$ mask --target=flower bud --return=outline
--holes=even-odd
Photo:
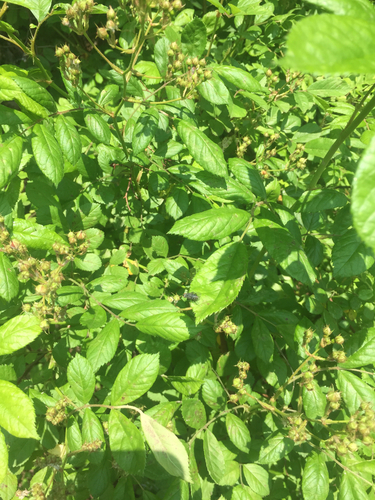
[[[237,394],[231,394],[229,398],[229,402],[234,403],[234,404],[237,403],[239,398]]]
[[[39,285],[35,287],[35,292],[37,295],[41,295],[44,296],[48,294],[49,288],[45,285]]]
[[[107,29],[104,27],[97,28],[97,33],[96,37],[101,39],[103,40],[107,39],[109,35],[108,34]]]
[[[172,42],[170,46],[170,49],[174,51],[174,52],[178,50],[179,48],[177,42]]]

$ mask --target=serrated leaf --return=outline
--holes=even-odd
[[[300,211],[304,213],[308,213],[319,212],[325,210],[337,208],[345,206],[347,202],[347,197],[342,193],[332,189],[318,189],[310,191],[305,191],[300,197],[293,207],[294,211]]]
[[[230,439],[235,446],[240,450],[248,454],[250,450],[250,443],[251,439],[249,430],[245,423],[238,417],[232,413],[228,413],[226,417],[226,428]]]
[[[50,8],[51,4],[51,0],[13,0],[9,3],[11,3],[25,7],[31,10],[31,11],[39,22],[46,16]]]
[[[18,294],[19,286],[19,282],[17,276],[13,267],[8,257],[4,252],[0,252],[0,297],[8,302]]]
[[[206,171],[196,173],[194,180],[189,183],[189,184],[203,194],[212,199],[212,195],[219,198],[232,201],[243,204],[249,204],[254,202],[255,198],[248,188],[236,180],[231,177],[222,178],[214,175]]]
[[[364,482],[355,476],[349,471],[344,471],[341,476],[340,484],[339,489],[339,494],[338,496],[339,500],[367,500],[370,498],[366,492],[366,488]]]
[[[303,405],[304,411],[307,417],[313,419],[324,416],[327,405],[327,400],[320,387],[316,380],[312,381],[313,386],[313,390],[307,390],[306,387],[303,387]]]
[[[253,493],[252,489],[247,486],[243,485],[238,485],[233,488],[232,494],[230,498],[232,500],[261,500],[261,497],[254,492]]]
[[[370,247],[375,248],[375,198],[373,193],[375,182],[375,169],[373,168],[375,159],[375,136],[374,136],[359,162],[353,182],[352,202],[351,209],[353,216],[353,223],[359,235]]]
[[[16,174],[20,165],[22,156],[22,151],[23,141],[21,137],[15,137],[0,146],[0,189],[7,185],[12,176]]]
[[[13,384],[4,380],[0,380],[0,425],[9,433],[19,438],[31,438],[39,440],[39,437],[36,431],[35,425],[36,419],[34,407],[29,397],[17,387]]]
[[[317,453],[313,452],[307,459],[304,469],[302,479],[302,489],[305,500],[324,500],[327,498],[329,491],[329,476],[324,454],[322,453]]]
[[[360,238],[354,228],[351,228],[336,240],[332,252],[333,274],[334,278],[342,278],[355,276],[359,275],[371,267],[374,262],[374,256],[373,252]]]
[[[199,330],[189,316],[181,314],[177,312],[168,312],[146,317],[136,324],[136,328],[142,332],[151,335],[161,337],[172,342],[181,342],[190,338],[198,334]]]
[[[115,460],[120,467],[129,474],[142,475],[145,467],[146,459],[146,455],[144,443],[141,433],[131,421],[119,411],[112,409],[110,413],[109,422],[109,438],[111,451]]]
[[[131,306],[145,301],[147,297],[145,295],[135,292],[119,292],[113,295],[104,297],[101,300],[102,303],[108,307],[121,310],[125,309]]]
[[[181,120],[178,125],[177,130],[182,140],[187,147],[190,153],[200,166],[212,174],[224,177],[228,176],[226,162],[221,148],[210,139],[197,127],[190,122]]]
[[[230,170],[234,173],[238,181],[248,188],[252,192],[257,196],[258,196],[262,199],[266,199],[267,196],[264,184],[257,168],[248,162],[240,158],[229,158],[229,166]]]
[[[35,159],[38,166],[47,178],[53,182],[56,187],[62,179],[64,174],[64,168],[61,150],[58,143],[50,131],[42,124],[36,124],[33,129],[35,135],[32,139],[32,147]]]
[[[53,245],[55,242],[66,246],[66,241],[55,232],[47,227],[28,220],[19,219],[15,219],[13,225],[13,237],[29,248],[44,250],[51,250]]]
[[[205,24],[197,17],[195,17],[192,22],[187,24],[182,31],[181,36],[181,44],[182,52],[187,55],[191,57],[201,57],[205,49],[207,41],[207,33]]]
[[[0,355],[8,354],[24,347],[33,341],[42,331],[40,324],[40,319],[32,315],[21,315],[19,316],[15,316],[0,327]]]
[[[74,261],[75,266],[79,269],[85,271],[93,272],[99,269],[102,265],[101,259],[100,258],[97,254],[91,253],[86,253],[84,256],[75,258]]]
[[[203,382],[203,380],[198,379],[186,376],[187,377],[181,376],[169,376],[167,381],[170,381],[172,385],[177,391],[186,396],[191,396],[198,392]]]
[[[80,160],[81,156],[81,152],[82,146],[80,136],[75,126],[70,123],[63,115],[59,115],[55,122],[56,137],[62,151],[64,155],[71,164],[74,165]]]
[[[113,406],[126,404],[137,399],[147,392],[151,388],[155,381],[159,372],[159,354],[141,354],[131,359],[120,372],[117,376],[112,388],[111,401]]]
[[[208,429],[205,430],[203,441],[203,447],[205,460],[207,469],[210,475],[214,482],[218,484],[221,480],[224,475],[225,471],[225,462],[224,457],[218,442],[214,434]]]
[[[349,355],[347,359],[341,366],[348,369],[361,367],[365,366],[369,364],[373,364],[375,357],[375,328],[369,328],[368,330],[364,330],[365,337],[362,336],[358,338],[363,338],[363,341],[356,351]]]
[[[148,317],[167,312],[176,312],[176,307],[168,301],[160,299],[156,299],[154,300],[150,300],[139,303],[127,308],[121,312],[120,316],[124,317],[130,320],[136,321],[140,321]],[[163,268],[164,271],[164,265]]]
[[[46,89],[30,78],[25,77],[17,75],[12,77],[13,81],[15,81],[22,91],[30,98],[38,104],[42,106],[52,113],[56,112],[57,110],[56,104],[53,98]]]
[[[133,153],[136,155],[145,150],[155,136],[157,129],[158,129],[159,117],[158,111],[153,109],[147,109],[142,113],[138,119],[134,128],[132,139],[132,143]]]
[[[188,482],[192,482],[189,467],[188,455],[183,445],[173,433],[145,414],[141,412],[141,423],[144,434],[148,444],[158,463],[171,475],[179,477]]]
[[[90,453],[89,457],[89,461],[94,464],[100,464],[104,458],[105,450],[105,441],[103,428],[101,423],[99,419],[95,413],[90,408],[86,408],[84,412],[82,424],[82,438],[84,443],[92,443],[98,440],[102,442],[102,446],[94,452]]]
[[[87,359],[77,353],[73,359],[69,364],[67,370],[67,377],[73,391],[78,400],[84,404],[89,402],[95,390],[95,376],[91,365]]]
[[[167,73],[168,60],[169,60],[168,52],[170,44],[167,38],[163,37],[158,40],[155,45],[154,50],[155,62],[161,76],[165,77]]]
[[[367,402],[371,403],[372,407],[375,408],[375,395],[372,387],[371,387],[354,374],[346,371],[340,370],[338,374],[338,386],[342,394],[343,399],[350,412],[353,415],[357,411],[360,406],[361,402]]]
[[[8,468],[8,450],[4,435],[1,431],[0,433],[0,484],[2,483],[6,476]]]
[[[308,285],[312,285],[316,278],[316,274],[299,242],[295,238],[287,229],[272,221],[267,219],[255,219],[254,226],[259,237],[265,247],[270,254],[290,276]]]
[[[206,414],[204,406],[202,402],[198,399],[183,399],[181,409],[182,415],[187,425],[195,429],[199,429],[203,427],[206,423]]]
[[[96,112],[94,110],[88,111],[84,114],[84,120],[90,133],[93,135],[96,140],[105,145],[109,145],[111,140],[111,132],[109,126],[103,118]]]
[[[371,19],[375,21],[375,10],[372,4],[367,0],[312,0],[308,0],[309,3],[316,5],[325,9],[335,14],[340,15],[346,15],[353,16],[367,20],[367,19]]]
[[[285,456],[292,450],[294,446],[294,442],[279,432],[276,432],[266,439],[262,445],[260,451],[258,463],[263,464],[271,464],[277,462]]]
[[[197,89],[200,95],[210,103],[218,105],[229,104],[230,100],[230,95],[228,90],[224,84],[220,79],[216,79],[212,78],[203,82],[198,85]]]
[[[215,72],[216,72],[221,76],[240,89],[251,92],[265,92],[268,90],[266,88],[262,87],[260,83],[252,76],[247,72],[239,68],[233,66],[217,65],[213,66]]]
[[[199,299],[192,307],[196,318],[196,322],[200,323],[203,319],[212,314],[220,311],[232,303],[237,296],[242,286],[245,277],[247,266],[247,251],[245,245],[241,242],[234,242],[224,246],[217,250],[207,259],[205,263],[198,271],[191,284],[191,291],[197,294]]]
[[[255,353],[258,358],[262,361],[267,364],[271,362],[273,358],[274,347],[274,343],[273,338],[271,334],[263,321],[256,317],[251,332],[252,341],[254,348]]]
[[[295,24],[289,34],[287,41],[287,54],[282,63],[286,67],[296,69],[305,73],[315,73],[331,75],[349,73],[355,74],[364,73],[375,73],[375,62],[373,56],[375,48],[375,35],[372,21],[349,16],[340,16],[329,14],[308,17]]]
[[[225,406],[227,398],[225,393],[221,385],[215,380],[205,380],[202,389],[202,396],[205,403],[211,408],[215,410],[221,409]]]
[[[91,365],[94,372],[95,372],[103,365],[111,360],[116,352],[120,335],[120,327],[117,319],[114,319],[107,324],[98,335],[89,343],[87,351],[87,358]]]
[[[228,208],[222,208],[207,210],[184,218],[176,222],[168,233],[181,235],[189,239],[197,241],[206,241],[210,239],[220,239],[226,237],[242,228],[249,220],[249,214],[244,210]]]
[[[173,188],[171,192],[167,198],[165,204],[166,211],[172,218],[176,220],[180,218],[185,213],[188,208],[189,204],[189,197],[185,189],[177,186]]]
[[[245,478],[251,490],[262,497],[266,496],[270,494],[269,481],[269,475],[267,471],[262,467],[256,464],[243,464],[243,470]]]

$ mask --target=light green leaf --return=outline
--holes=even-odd
[[[13,384],[4,380],[0,380],[0,425],[11,434],[19,438],[31,438],[39,440],[35,425],[36,419],[34,407],[29,397],[17,387]]]
[[[141,354],[131,359],[120,372],[117,376],[112,388],[111,401],[113,406],[126,404],[137,399],[147,392],[153,385],[157,377],[159,370],[159,354]]]
[[[250,443],[251,439],[249,430],[246,424],[238,417],[232,413],[228,413],[226,417],[226,428],[230,439],[235,446],[240,450],[248,454],[250,450]]]
[[[295,24],[290,32],[287,42],[287,54],[283,61],[283,66],[292,68],[306,73],[335,74],[351,73],[356,74],[362,73],[366,74],[375,73],[375,61],[373,57],[375,49],[375,35],[373,21],[369,19],[362,19],[351,16],[340,16],[328,14],[310,16]]]
[[[167,300],[157,299],[153,300],[148,300],[134,305],[127,308],[119,315],[127,319],[135,321],[140,321],[148,317],[163,313],[170,312],[174,313],[177,312],[175,306]]]
[[[12,78],[24,93],[31,99],[36,103],[44,108],[46,108],[49,112],[53,113],[57,111],[57,107],[55,101],[51,95],[46,89],[36,82],[30,78],[18,75],[12,76]]]
[[[19,315],[21,316],[16,316],[9,320],[0,327],[0,355],[8,354],[24,347],[33,341],[42,331],[40,324],[40,319],[32,315]]]
[[[357,368],[365,366],[369,364],[373,364],[375,359],[375,328],[370,328],[364,331],[366,335],[361,344],[356,351],[349,355],[346,362],[341,364],[344,368],[352,369],[350,368]]]
[[[98,335],[89,343],[87,351],[87,358],[91,365],[94,372],[95,372],[103,365],[112,359],[116,352],[120,335],[120,329],[118,319],[114,319],[107,324]]]
[[[167,381],[170,381],[172,385],[177,391],[186,396],[191,396],[198,392],[203,382],[203,380],[198,379],[186,376],[169,376]]]
[[[66,242],[59,235],[49,228],[31,221],[22,219],[15,219],[13,225],[13,233],[14,237],[29,248],[44,250],[52,250],[52,247],[55,242],[66,246]]]
[[[245,245],[241,242],[234,242],[224,246],[217,250],[207,259],[205,263],[198,271],[191,284],[191,291],[197,294],[199,299],[192,307],[196,318],[196,322],[200,323],[203,319],[212,314],[220,311],[232,303],[237,296],[242,286],[245,277],[247,266],[247,251]]]
[[[2,483],[5,478],[7,474],[8,466],[8,450],[4,435],[1,431],[0,434],[0,484]],[[0,492],[1,494],[1,489]]]
[[[0,252],[0,297],[1,297],[8,302],[18,294],[19,286],[19,282],[17,276],[13,267],[8,257],[4,252]]]
[[[371,141],[368,147],[364,153],[358,165],[353,182],[352,204],[351,207],[354,225],[359,235],[369,247],[375,248],[375,171],[374,167],[375,157],[375,135]]]
[[[372,387],[371,387],[354,374],[350,372],[340,370],[338,373],[338,385],[342,395],[342,397],[351,414],[354,414],[360,406],[361,402],[370,402],[375,409],[375,394]]]
[[[226,162],[221,148],[210,139],[197,127],[190,122],[181,120],[178,125],[177,130],[182,140],[186,145],[190,153],[200,166],[212,174],[224,177],[228,176]]]
[[[0,189],[7,185],[8,181],[17,173],[21,162],[23,141],[22,138],[18,136],[13,138],[0,146]]]
[[[136,292],[118,292],[118,293],[111,295],[102,298],[101,301],[105,306],[119,310],[123,310],[131,306],[145,301],[148,298],[144,295]]]
[[[188,482],[192,482],[190,473],[188,456],[184,446],[173,433],[145,414],[141,412],[141,421],[142,429],[148,444],[158,463],[171,475],[179,477]]]
[[[355,476],[349,471],[344,471],[341,475],[338,500],[368,500],[369,496],[367,495],[366,490],[365,483]]]
[[[84,443],[92,443],[98,440],[102,441],[102,446],[94,452],[89,454],[89,461],[94,464],[100,464],[104,458],[105,450],[105,441],[103,427],[99,419],[95,413],[90,408],[86,408],[84,411],[82,426],[82,438]]]
[[[243,470],[245,478],[251,490],[262,497],[266,496],[270,494],[269,483],[269,475],[267,471],[262,467],[256,464],[243,464]]]
[[[181,44],[182,52],[187,55],[191,57],[201,57],[205,49],[207,40],[207,35],[206,28],[203,22],[197,17],[195,17],[192,22],[186,25],[182,31],[181,36]]]
[[[111,140],[111,132],[109,126],[103,118],[96,112],[93,110],[85,112],[84,116],[84,120],[90,133],[92,134],[97,141],[105,145],[109,145]]]
[[[201,428],[205,425],[207,420],[206,415],[205,409],[203,403],[198,399],[189,399],[187,398],[182,401],[181,410],[183,418],[187,425],[197,430]]]
[[[327,400],[320,387],[316,380],[312,381],[313,386],[313,390],[307,390],[306,387],[303,387],[303,403],[304,411],[307,417],[313,419],[324,416],[327,405]]]
[[[176,220],[180,218],[185,213],[188,208],[189,204],[189,196],[186,191],[183,187],[175,186],[167,198],[165,203],[165,207],[167,212],[172,218]]]
[[[322,453],[316,453],[314,452],[307,458],[303,473],[302,482],[302,489],[305,500],[326,500],[329,492],[329,476],[324,454]]]
[[[55,122],[56,137],[62,151],[67,160],[73,165],[74,165],[80,160],[81,156],[81,152],[82,146],[80,136],[75,126],[70,123],[63,115],[59,115]]]
[[[202,396],[205,403],[211,408],[215,410],[221,409],[225,406],[226,402],[226,395],[221,385],[215,380],[205,380],[202,389]]]
[[[32,147],[35,159],[37,164],[47,178],[49,179],[57,186],[63,178],[64,172],[64,168],[61,150],[56,140],[50,131],[42,124],[36,124],[33,129],[36,136],[32,138]]]
[[[340,78],[336,77],[328,78],[316,81],[308,87],[308,92],[313,95],[321,97],[339,97],[347,94],[352,90],[348,83]]]
[[[218,79],[212,78],[212,79],[202,82],[197,88],[200,95],[209,102],[213,103],[218,105],[229,104],[230,100],[230,95],[228,90],[222,81]]]
[[[94,272],[94,271],[99,269],[102,265],[101,259],[100,258],[97,254],[91,253],[87,253],[83,256],[77,257],[74,259],[74,263],[77,268],[84,271]]]
[[[371,267],[374,262],[374,256],[373,252],[359,237],[355,229],[350,229],[336,240],[332,252],[333,274],[334,278],[345,278],[359,275]]]
[[[133,153],[136,155],[141,152],[145,150],[150,143],[154,139],[157,129],[158,129],[159,117],[158,111],[154,109],[146,109],[140,116],[134,128],[132,140]]]
[[[141,433],[135,425],[125,416],[120,411],[112,409],[110,413],[109,422],[109,436],[111,452],[118,465],[129,474],[142,475],[145,467],[146,459],[146,455],[144,443]]]
[[[95,376],[91,365],[87,359],[77,353],[73,359],[69,364],[67,370],[67,375],[68,381],[75,395],[79,401],[85,404],[89,402],[95,390]]]
[[[214,482],[218,484],[224,475],[225,471],[225,464],[224,457],[216,437],[209,429],[206,429],[203,440],[203,447],[205,460],[208,471],[210,475]]]
[[[372,4],[367,0],[307,0],[308,2],[325,9],[335,14],[345,16],[352,16],[357,18],[361,18],[365,20],[371,20],[375,21],[375,10]]]
[[[222,208],[207,210],[184,218],[176,222],[169,232],[172,234],[178,234],[195,241],[206,241],[212,239],[220,239],[226,237],[242,228],[248,221],[250,217],[249,213],[243,210],[224,207]]]
[[[320,212],[324,210],[332,209],[342,207],[346,205],[347,199],[344,194],[332,189],[317,189],[310,191],[305,191],[299,198],[293,207],[294,211],[299,211],[306,213]]]
[[[262,199],[266,199],[266,191],[261,177],[257,168],[245,160],[238,158],[229,158],[229,167],[236,177],[239,182],[250,189],[254,194]]]
[[[215,196],[221,199],[219,200],[228,200],[243,204],[249,204],[255,202],[255,197],[249,189],[241,183],[231,177],[227,177],[225,178],[214,175],[206,171],[202,171],[195,174],[195,180],[191,181],[190,185],[196,189],[201,193],[212,199],[216,200]]]
[[[233,489],[231,497],[230,496],[231,500],[261,500],[261,497],[255,493],[252,489],[247,486],[243,485],[238,485],[233,488]]]
[[[15,494],[16,494],[18,487],[18,481],[17,476],[11,473],[9,469],[8,469],[7,473],[3,481],[0,485],[0,493],[2,500],[13,500]]]
[[[316,278],[316,274],[300,244],[287,229],[272,221],[267,219],[255,219],[254,224],[257,234],[265,247],[270,254],[290,276],[308,285],[312,285]]]
[[[161,76],[165,77],[167,73],[167,69],[169,57],[167,52],[169,51],[170,44],[167,38],[163,37],[158,40],[155,45],[154,50],[155,62]]]
[[[166,312],[146,317],[136,324],[137,329],[142,332],[151,335],[161,337],[172,342],[180,342],[188,339],[198,334],[199,330],[189,316],[181,314],[177,312]]]
[[[20,5],[24,7],[29,8],[39,22],[42,21],[49,11],[51,4],[51,0],[12,0],[8,3],[14,3],[12,4]]]
[[[258,462],[261,464],[271,464],[277,462],[285,456],[292,450],[294,446],[294,442],[279,432],[276,432],[266,439],[262,445],[261,448]]]
[[[240,89],[251,92],[267,92],[267,89],[261,86],[261,84],[252,76],[247,72],[239,68],[233,66],[217,65],[213,66],[215,72]]]

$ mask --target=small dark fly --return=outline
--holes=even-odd
[[[198,295],[194,293],[185,293],[184,292],[183,297],[191,301],[198,301],[199,299]]]

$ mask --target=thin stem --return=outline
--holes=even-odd
[[[217,11],[216,16],[216,18],[214,27],[210,42],[209,47],[207,51],[206,58],[208,58],[210,54],[214,38],[215,38],[216,34],[216,32],[221,15],[219,11]]]
[[[346,126],[342,131],[323,159],[311,181],[309,187],[310,190],[315,188],[321,176],[333,157],[334,155],[343,143],[360,124],[363,120],[371,111],[375,105],[375,94],[370,101],[366,104],[358,114],[356,110],[353,113],[354,119],[351,118]]]

